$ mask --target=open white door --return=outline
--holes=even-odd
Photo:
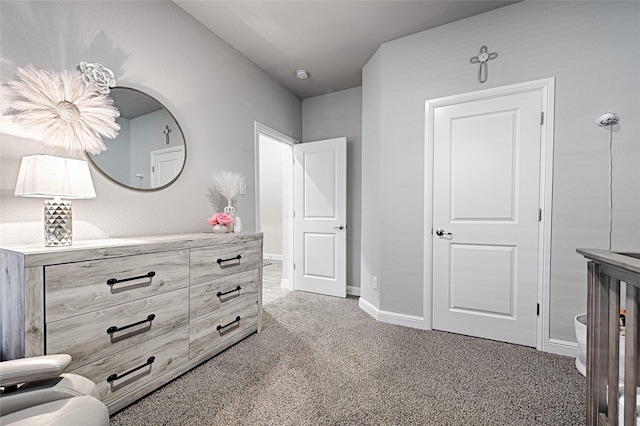
[[[299,290],[340,297],[346,297],[346,138],[339,138],[300,144],[294,146],[294,277],[295,290]]]

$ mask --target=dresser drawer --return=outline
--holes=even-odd
[[[102,402],[107,404],[174,369],[178,366],[188,361],[188,327],[185,326],[179,330],[164,335],[118,353],[113,356],[104,358],[71,371],[73,373],[87,377],[96,383]]]
[[[122,350],[188,324],[189,314],[189,288],[182,289],[96,311],[78,316],[46,324],[47,353],[68,353],[73,357],[70,369],[78,367],[100,358],[112,355]]]
[[[257,327],[259,307],[257,301],[249,301],[244,303],[224,308],[213,314],[191,323],[190,330],[190,346],[189,355],[191,360],[201,354],[206,352],[236,335],[252,327]]]
[[[262,260],[259,240],[244,243],[192,249],[190,257],[191,273],[191,286],[212,282],[211,280],[222,277],[232,275],[237,273],[260,268]]]
[[[190,308],[191,320],[210,314],[219,309],[248,301],[258,302],[259,293],[259,286],[260,274],[259,270],[253,270],[214,280],[210,283],[197,286],[191,288],[190,297]]]
[[[45,268],[45,295],[46,305],[45,312],[47,323],[127,302],[182,288],[189,287],[189,250],[180,250],[139,255],[47,266]]]

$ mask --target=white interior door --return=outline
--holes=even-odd
[[[151,151],[151,187],[154,188],[160,187],[165,185],[172,181],[177,176],[178,176],[184,163],[184,146],[176,147]]]
[[[539,224],[540,193],[541,91],[529,91],[439,107],[433,111],[433,204],[432,257],[433,272],[432,324],[435,329],[536,347],[537,340]]]
[[[294,146],[294,282],[295,290],[299,290],[341,297],[346,297],[346,138],[333,139],[299,144]]]

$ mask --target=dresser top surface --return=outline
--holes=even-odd
[[[0,247],[0,253],[25,257],[25,266],[34,266],[58,263],[74,262],[92,259],[133,255],[150,252],[185,249],[214,245],[231,244],[262,239],[262,233],[234,233],[218,234],[204,232],[184,234],[147,236],[74,241],[72,246],[47,247],[42,244],[16,245],[9,245]]]

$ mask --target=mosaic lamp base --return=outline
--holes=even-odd
[[[51,200],[45,200],[44,205],[44,232],[45,246],[70,246],[72,243],[72,205],[70,201],[63,201],[59,198],[55,198]]]

